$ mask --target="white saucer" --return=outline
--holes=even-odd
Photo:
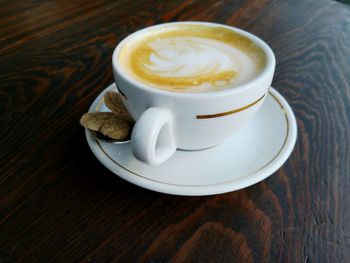
[[[134,184],[151,190],[169,194],[198,196],[224,193],[244,188],[259,182],[272,174],[286,161],[295,145],[297,134],[297,127],[295,117],[292,110],[284,98],[275,90],[275,89],[270,88],[269,94],[261,108],[251,122],[226,142],[212,148],[200,151],[178,151],[166,162],[157,166],[147,165],[137,160],[132,156],[129,143],[120,145],[101,143],[95,140],[87,129],[86,135],[89,146],[95,155],[107,168],[120,177]],[[89,111],[108,111],[103,102],[103,95],[106,90],[117,89],[113,83],[99,95],[90,107]]]

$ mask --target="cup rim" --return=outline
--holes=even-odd
[[[125,37],[116,47],[112,56],[112,66],[114,71],[127,82],[131,84],[136,88],[152,93],[176,97],[188,98],[201,97],[210,97],[223,96],[234,93],[238,93],[254,87],[261,81],[274,72],[276,61],[274,53],[267,43],[257,36],[242,29],[224,24],[210,22],[194,21],[184,21],[182,22],[172,22],[159,24],[143,28]],[[260,47],[264,51],[266,58],[266,64],[263,70],[253,79],[245,83],[232,88],[227,88],[222,90],[205,92],[180,92],[165,90],[149,86],[133,79],[125,73],[118,62],[118,55],[124,43],[138,34],[141,34],[151,29],[167,26],[175,25],[176,24],[190,24],[195,25],[218,26],[232,30],[248,38]]]

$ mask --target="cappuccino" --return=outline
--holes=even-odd
[[[149,87],[178,92],[208,92],[237,87],[256,78],[265,67],[265,53],[260,47],[247,37],[225,27],[215,26],[182,24],[178,25],[175,24],[152,29],[133,36],[124,43],[118,56],[118,62],[122,71],[132,79]]]

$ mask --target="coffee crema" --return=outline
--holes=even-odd
[[[130,77],[139,82],[155,88],[179,92],[207,92],[230,88],[246,83],[255,78],[265,66],[265,52],[250,39],[225,27],[200,25],[178,25],[174,24],[149,30],[142,34],[136,35],[123,44],[118,58],[120,65]]]

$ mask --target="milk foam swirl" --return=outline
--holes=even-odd
[[[132,44],[128,48],[128,55],[124,51],[128,72],[139,81],[157,88],[179,91],[199,92],[203,92],[226,88],[242,84],[252,79],[258,74],[259,70],[258,64],[254,59],[254,47],[249,47],[252,43],[233,32],[206,30],[200,29],[196,31],[184,30],[180,29],[176,30],[156,33]],[[238,39],[239,43],[232,41]],[[225,34],[230,34],[228,38]]]
[[[195,77],[207,74],[213,74],[225,71],[232,71],[235,66],[225,52],[225,51],[219,48],[221,43],[216,43],[212,40],[201,38],[180,38],[168,39],[163,39],[157,40],[149,44],[153,52],[150,54],[150,63],[145,65],[146,68],[162,76],[191,77]],[[224,49],[228,47],[223,46]]]

